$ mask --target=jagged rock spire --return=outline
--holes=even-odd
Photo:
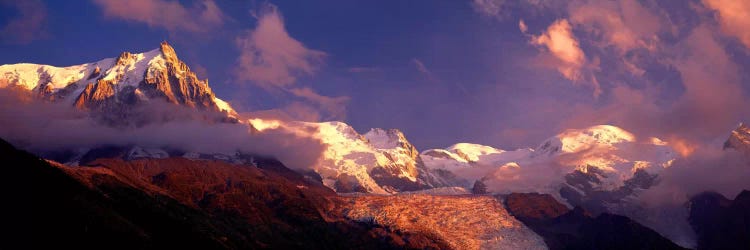
[[[744,123],[740,123],[736,129],[732,131],[728,139],[724,144],[724,150],[729,148],[733,149],[750,154],[750,128]]]

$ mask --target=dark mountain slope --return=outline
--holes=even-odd
[[[692,198],[690,202],[690,215],[689,220],[698,237],[698,249],[750,249],[750,191],[744,190],[733,200],[729,200],[722,195],[714,192],[708,192],[697,195]]]
[[[68,249],[138,249],[179,248],[228,249],[244,246],[242,242],[231,240],[224,235],[233,232],[223,225],[212,222],[210,217],[206,214],[183,205],[175,200],[163,195],[150,195],[122,181],[115,176],[105,171],[89,170],[83,171],[97,187],[89,187],[70,176],[62,168],[54,166],[36,156],[15,149],[6,142],[0,141],[0,159],[5,165],[4,183],[9,184],[4,190],[8,193],[8,208],[15,211],[6,214],[6,221],[10,221],[14,235],[11,239],[18,244],[5,244],[19,246],[23,249],[63,248]]]
[[[627,217],[603,213],[596,217],[592,217],[589,213],[578,207],[571,211],[548,194],[526,193],[514,193],[505,197],[505,203],[509,212],[545,239],[546,243],[550,249],[682,249],[682,248],[650,229],[641,225]]]
[[[429,237],[408,233],[394,233],[388,228],[351,221],[338,214],[326,212],[338,201],[335,193],[319,184],[289,171],[277,161],[265,159],[258,162],[264,169],[249,166],[235,165],[220,161],[190,160],[182,158],[125,160],[117,159],[98,159],[83,167],[70,167],[48,162],[28,153],[16,149],[2,140],[0,144],[0,158],[7,172],[3,175],[7,200],[11,211],[6,214],[7,227],[13,230],[12,241],[4,241],[2,249],[17,245],[24,249],[62,248],[67,249],[217,249],[389,249],[422,248]],[[440,247],[438,243],[429,244]]]

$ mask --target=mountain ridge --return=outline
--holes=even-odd
[[[227,112],[231,116],[237,116],[236,112],[224,101],[216,97],[208,85],[208,81],[198,79],[188,66],[178,58],[174,49],[166,42],[162,42],[158,48],[142,53],[122,52],[117,58],[107,58],[95,62],[63,67],[27,63],[0,65],[0,88],[15,87],[27,90],[46,100],[69,103],[79,109],[87,109],[112,112],[123,108],[117,106],[130,105],[152,99],[158,99],[169,103],[213,111]]]

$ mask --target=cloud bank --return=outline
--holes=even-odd
[[[750,20],[750,4],[740,1],[705,0],[691,4],[686,2],[668,3],[645,1],[594,1],[590,0],[572,1],[522,1],[514,3],[504,1],[476,0],[472,4],[479,15],[493,15],[518,18],[518,28],[530,40],[529,44],[539,50],[538,58],[531,60],[533,67],[552,69],[575,86],[589,86],[593,91],[594,100],[570,103],[548,100],[543,104],[517,104],[521,106],[546,106],[560,107],[549,112],[571,114],[555,124],[556,131],[574,127],[586,127],[597,124],[612,124],[644,136],[653,136],[680,143],[683,152],[694,151],[703,147],[716,147],[736,124],[749,118],[747,86],[743,82],[744,76],[739,65],[744,59],[734,54],[732,43],[723,37],[728,36],[746,46],[748,34],[743,28]],[[555,17],[555,21],[541,30],[535,27],[546,22],[539,13]],[[496,21],[505,22],[512,18],[500,18]]]
[[[750,27],[750,2],[745,1],[725,0],[703,0],[702,3],[710,9],[716,12],[715,14],[721,25],[722,30],[726,33],[737,38],[748,48],[750,48],[750,30],[747,28]]]
[[[39,100],[31,95],[28,91],[3,88],[0,92],[0,123],[4,124],[0,130],[0,137],[12,143],[16,146],[34,152],[45,152],[105,146],[133,146],[176,149],[191,152],[233,154],[237,152],[250,153],[275,157],[291,168],[300,169],[310,169],[318,161],[326,147],[320,140],[295,135],[281,130],[268,129],[261,133],[253,132],[252,128],[245,124],[211,122],[204,119],[217,115],[201,111],[154,100],[133,109],[150,118],[150,123],[136,127],[113,127],[105,125],[87,113],[69,106]]]
[[[187,7],[178,1],[168,0],[133,0],[129,1],[109,0],[93,0],[93,2],[101,8],[105,17],[116,19],[121,19],[127,21],[143,23],[153,28],[162,28],[172,33],[181,32],[201,33],[210,31],[215,28],[221,26],[227,18],[213,0],[208,0],[196,1],[192,6]]]

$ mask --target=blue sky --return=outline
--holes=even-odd
[[[301,120],[344,120],[362,133],[373,127],[400,128],[419,149],[446,147],[457,142],[474,142],[503,148],[530,147],[566,128],[580,128],[604,123],[620,126],[644,137],[653,136],[682,141],[691,145],[715,143],[739,122],[748,118],[748,78],[750,35],[744,28],[750,17],[732,16],[729,10],[750,13],[750,4],[719,0],[659,2],[647,0],[637,1],[513,1],[491,0],[455,1],[201,1],[141,0],[127,2],[107,0],[0,2],[0,46],[0,64],[26,62],[65,66],[118,56],[122,51],[141,52],[156,48],[166,39],[188,65],[202,77],[207,77],[214,91],[241,112],[275,110]],[[275,63],[267,67],[251,64],[259,58]]]

